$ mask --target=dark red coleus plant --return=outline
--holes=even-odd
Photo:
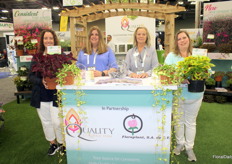
[[[38,54],[34,54],[32,60],[33,64],[31,68],[31,71],[34,72],[40,72],[43,77],[47,77],[52,78],[56,77],[56,72],[58,72],[58,68],[59,69],[63,67],[63,64],[72,64],[72,60],[76,60],[77,59],[73,58],[72,53],[66,55],[64,54],[45,55],[44,55],[40,53],[36,53]]]

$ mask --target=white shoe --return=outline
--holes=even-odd
[[[180,155],[180,152],[184,150],[184,145],[179,144],[178,143],[176,147],[173,151],[175,155]]]
[[[188,160],[192,162],[196,162],[197,160],[195,155],[193,151],[193,149],[189,149],[187,150],[186,151],[186,152],[188,156]]]

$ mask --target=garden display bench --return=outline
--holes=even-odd
[[[20,95],[23,100],[24,96],[30,96],[32,92],[33,91],[17,91],[13,94],[17,97],[17,104],[20,104]]]
[[[214,89],[206,89],[204,93],[206,94],[213,95],[226,96],[232,96],[232,90],[231,92],[228,88],[227,90],[229,91],[225,92],[218,92]]]

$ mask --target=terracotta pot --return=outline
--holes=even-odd
[[[49,90],[53,90],[56,89],[57,81],[56,83],[57,78],[53,78],[45,77],[44,79],[47,85]]]
[[[74,83],[74,77],[72,72],[67,72],[67,75],[64,79],[65,82],[64,85],[73,85]]]
[[[162,75],[160,75],[160,80],[161,84],[173,84],[172,81],[173,80],[169,77]]]
[[[38,50],[34,49],[32,50],[27,50],[28,55],[32,55],[36,54],[36,51]]]
[[[17,49],[16,51],[16,55],[19,56],[23,56],[24,52],[24,50],[21,50]]]
[[[222,76],[217,76],[213,79],[215,79],[215,81],[222,81],[223,76],[222,78]]]

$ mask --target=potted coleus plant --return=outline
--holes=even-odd
[[[212,78],[209,78],[205,80],[206,89],[212,89],[215,85],[216,81]]]
[[[63,67],[59,69],[58,68],[58,72],[56,74],[58,84],[62,86],[65,85],[73,85],[74,83],[75,78],[78,78],[78,81],[82,80],[81,79],[81,70],[74,64],[63,64]]]
[[[162,64],[164,65],[159,65],[159,66],[153,69],[153,73],[159,76],[160,82],[160,83],[164,85],[175,84],[179,84],[181,81],[181,75],[179,71],[176,66],[177,65],[172,65]]]
[[[40,72],[42,77],[43,77],[46,82],[48,86],[48,89],[55,89],[57,84],[56,81],[57,80],[56,75],[59,69],[63,68],[63,64],[72,64],[72,60],[76,60],[76,59],[72,57],[72,53],[71,53],[67,55],[63,54],[45,55],[38,53],[39,54],[34,54],[33,57],[32,62],[35,62],[32,66],[31,72]],[[51,86],[50,84],[51,82]]]
[[[19,40],[17,40],[19,41],[15,40],[15,44],[16,54],[18,56],[20,56],[24,55],[24,46],[23,41]]]
[[[179,64],[177,65],[180,71],[183,75],[184,80],[185,79],[188,79],[190,83],[188,86],[188,91],[191,92],[200,92],[204,91],[205,78],[206,79],[208,79],[210,76],[210,69],[215,65],[211,63],[210,64],[211,59],[205,56],[191,56],[184,58],[184,60],[177,63]]]

